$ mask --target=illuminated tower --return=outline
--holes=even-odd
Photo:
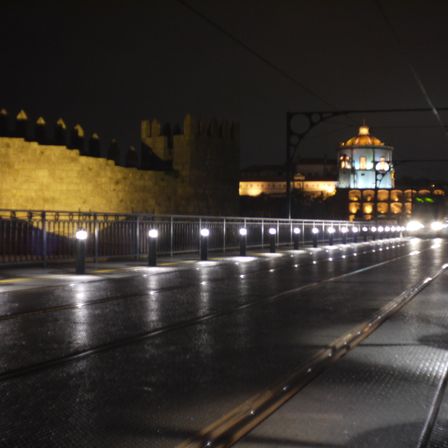
[[[375,189],[390,189],[395,187],[394,171],[392,161],[393,146],[387,146],[378,139],[370,134],[368,126],[362,125],[359,129],[358,135],[340,144],[338,151],[338,188]]]

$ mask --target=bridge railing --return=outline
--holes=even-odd
[[[239,246],[239,229],[244,226],[247,230],[247,248],[261,248],[268,247],[269,241],[268,229],[272,227],[276,229],[277,245],[292,245],[294,227],[300,228],[300,244],[310,244],[313,238],[312,229],[319,228],[318,239],[320,243],[327,242],[329,237],[328,228],[335,227],[334,242],[341,241],[342,235],[339,229],[360,224],[338,220],[294,220],[265,218],[198,216],[107,213],[87,212],[24,210],[14,210],[0,209],[0,263],[52,262],[73,259],[75,250],[75,232],[82,228],[88,232],[87,247],[87,256],[94,261],[102,259],[118,257],[139,259],[148,253],[148,232],[152,227],[159,230],[158,249],[159,255],[171,255],[198,252],[200,243],[200,228],[208,228],[210,232],[208,246],[211,251],[227,252],[236,250]]]

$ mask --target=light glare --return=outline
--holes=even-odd
[[[79,229],[76,233],[75,235],[77,240],[85,241],[88,237],[88,232],[84,229]]]

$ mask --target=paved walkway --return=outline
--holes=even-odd
[[[237,448],[268,447],[379,447],[383,448],[414,447],[448,448],[448,397],[445,390],[448,368],[448,273],[445,272],[350,353],[330,367],[239,443]]]

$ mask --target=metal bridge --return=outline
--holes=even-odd
[[[380,229],[343,221],[300,221],[234,218],[91,214],[67,212],[3,211],[0,223],[2,261],[12,265],[0,268],[0,447],[17,448],[63,447],[182,448],[226,447],[253,448],[321,447],[444,448],[448,439],[448,349],[447,336],[448,243],[441,239],[420,239],[403,236],[400,228]],[[73,263],[55,263],[71,260],[73,233],[81,227],[91,233],[86,275],[74,275]],[[160,259],[157,267],[147,267],[138,256],[145,253],[148,228],[160,230]],[[209,228],[213,253],[206,262],[197,259],[199,228]],[[239,227],[245,226],[251,238],[247,256],[234,255]],[[275,254],[270,252],[266,241],[270,227],[281,245]],[[291,228],[301,228],[299,250],[291,248]],[[21,265],[34,260],[38,266]],[[50,267],[40,266],[45,259]]]

